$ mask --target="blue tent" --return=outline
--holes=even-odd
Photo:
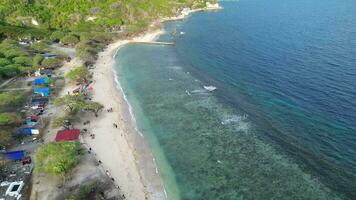
[[[15,160],[15,161],[18,160],[22,160],[25,155],[25,154],[24,150],[20,150],[16,151],[4,152],[3,154],[6,159]]]
[[[43,78],[38,78],[34,80],[34,84],[36,85],[40,85],[48,83],[49,79],[45,77],[41,77]]]
[[[17,134],[20,135],[28,135],[26,136],[32,135],[32,130],[31,132],[32,128],[21,128],[17,130]]]
[[[33,92],[35,93],[33,94],[39,94],[43,96],[49,96],[50,90],[49,92],[49,88],[34,88]]]

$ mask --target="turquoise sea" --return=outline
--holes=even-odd
[[[158,40],[175,42],[175,46],[130,44],[119,50],[116,56],[115,69],[125,94],[131,105],[140,130],[149,144],[156,159],[169,199],[233,199],[267,200],[272,199],[321,199],[356,199],[356,0],[270,0],[242,0],[234,2],[221,2],[224,10],[195,13],[184,20],[165,23],[166,34],[162,35]]]

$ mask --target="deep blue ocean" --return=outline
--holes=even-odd
[[[169,199],[253,199],[356,199],[356,0],[241,0],[237,1],[220,2],[224,10],[195,13],[185,20],[165,23],[166,33],[158,40],[175,42],[175,46],[140,45],[134,44],[128,45],[119,51],[116,57],[116,67],[119,79],[132,107],[139,126],[149,143],[155,156]],[[205,86],[215,86],[217,90],[209,91]]]

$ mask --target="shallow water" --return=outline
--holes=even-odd
[[[356,45],[356,4],[352,1],[320,0],[282,1],[242,0],[238,2],[223,2],[224,10],[216,12],[203,12],[194,14],[184,21],[166,23],[167,34],[163,35],[159,40],[176,42],[176,46],[128,45],[119,51],[117,58],[117,72],[126,95],[131,104],[140,129],[151,146],[157,162],[170,199],[335,199],[339,198],[356,199],[356,123],[355,63]],[[217,90],[207,91],[203,86],[216,86]],[[177,30],[178,35],[172,36],[173,29]]]

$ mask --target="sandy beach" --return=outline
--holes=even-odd
[[[113,177],[115,183],[122,191],[127,198],[136,200],[149,199],[167,199],[167,195],[160,177],[159,172],[150,149],[143,136],[136,128],[136,123],[131,113],[129,103],[127,102],[113,69],[115,55],[118,50],[125,45],[132,42],[147,42],[154,41],[160,34],[164,33],[163,28],[154,28],[157,24],[160,25],[163,21],[176,20],[182,19],[192,13],[201,10],[190,10],[176,17],[167,18],[157,21],[151,25],[152,30],[144,33],[131,39],[116,41],[109,45],[103,52],[99,53],[97,62],[95,64],[95,69],[92,69],[94,82],[93,87],[93,100],[98,102],[105,106],[103,113],[100,114],[98,118],[91,120],[90,127],[91,133],[95,134],[95,140],[88,137],[84,138],[86,144],[91,147],[96,158],[102,162],[102,166],[109,176]],[[113,108],[113,112],[105,112],[108,108]],[[217,8],[203,9],[208,10],[221,9],[218,6]],[[117,124],[117,129],[113,124]]]
[[[112,177],[128,199],[135,199],[139,200],[146,199],[165,199],[165,193],[151,153],[143,137],[137,134],[135,122],[131,116],[129,110],[129,106],[116,82],[112,67],[114,63],[113,57],[119,48],[130,42],[145,42],[152,41],[164,31],[157,30],[152,32],[148,32],[142,35],[129,40],[122,40],[112,43],[102,52],[98,55],[98,59],[92,72],[94,81],[93,88],[93,100],[99,102],[105,106],[104,111],[100,113],[98,118],[91,120],[90,127],[91,133],[95,134],[95,140],[88,137],[84,138],[86,144],[91,147],[97,159],[102,162],[102,166],[106,171],[108,175]],[[105,112],[109,108],[113,108],[113,112]],[[113,123],[117,124],[118,128],[114,127]]]

